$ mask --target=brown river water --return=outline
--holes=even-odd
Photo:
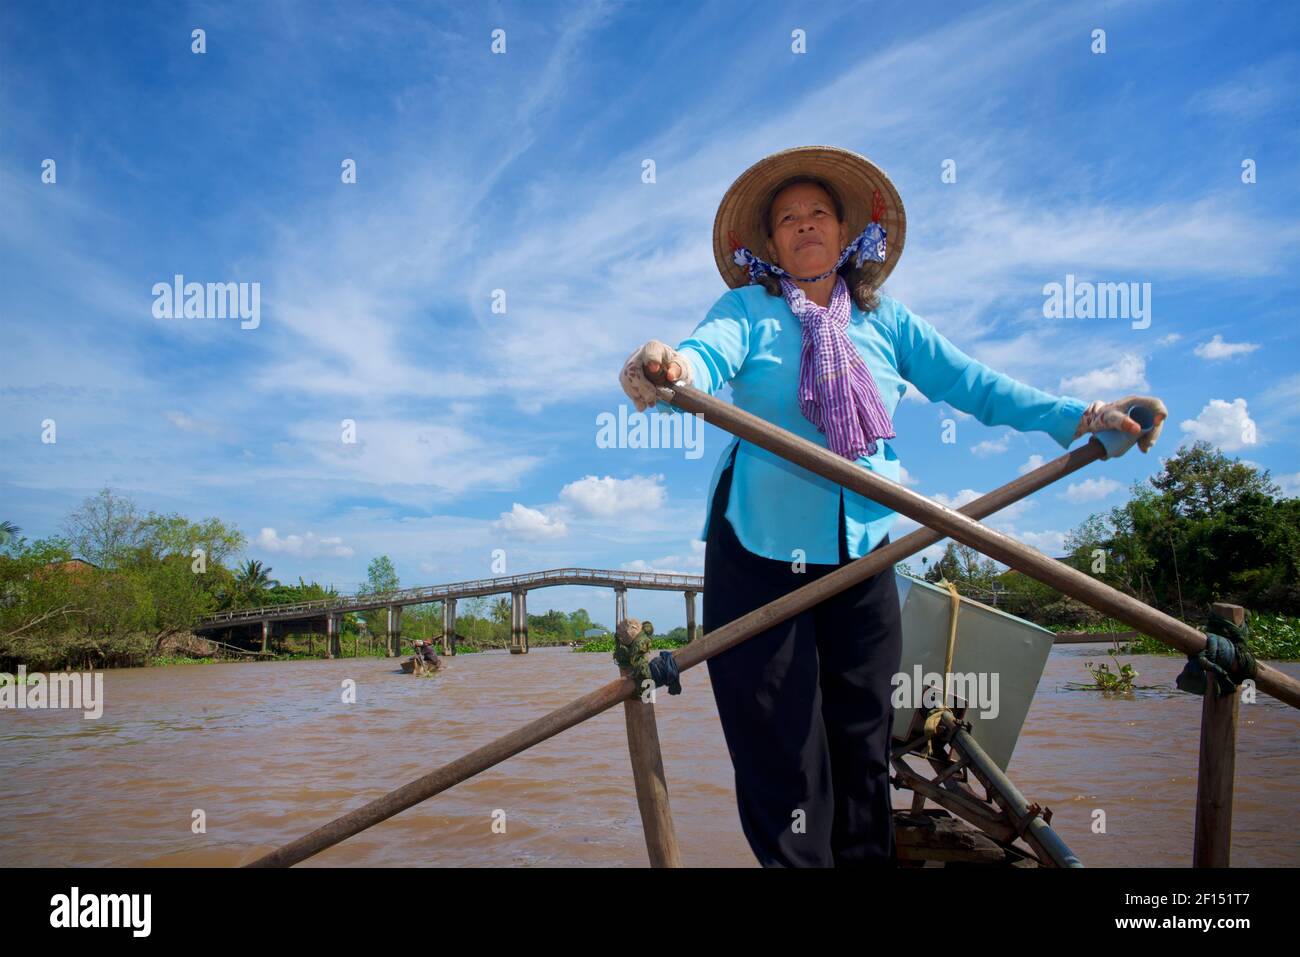
[[[0,710],[0,865],[230,866],[242,864],[611,680],[618,672],[609,656],[538,647],[525,656],[494,652],[456,656],[433,678],[404,677],[391,659],[353,659],[132,669],[104,672],[105,711],[99,720],[85,720],[80,712]],[[1054,648],[1008,773],[1029,799],[1053,808],[1053,825],[1086,866],[1190,866],[1201,699],[1172,688],[1183,658],[1129,655],[1144,683],[1162,688],[1115,700],[1062,687],[1087,680],[1083,660],[1105,658],[1104,644]],[[303,865],[566,866],[647,866],[620,705],[309,860]],[[736,817],[732,770],[711,694],[706,667],[684,673],[680,697],[659,692],[656,710],[674,821],[686,866],[756,866]],[[1300,785],[1300,713],[1261,693],[1256,703],[1241,705],[1232,860],[1234,866],[1300,865],[1300,841],[1292,824]],[[1091,832],[1092,809],[1106,810],[1106,834]],[[356,704],[342,703],[342,681],[356,681]],[[192,812],[206,814],[206,834],[191,833]],[[493,812],[504,812],[506,833],[493,833]],[[1300,676],[1300,663],[1280,663],[1281,670]]]

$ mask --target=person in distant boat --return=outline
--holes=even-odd
[[[1168,411],[1158,398],[1143,395],[1093,403],[1041,391],[975,361],[896,299],[877,292],[902,251],[906,223],[901,198],[885,173],[857,152],[811,145],[779,152],[751,166],[729,187],[714,218],[714,260],[730,288],[676,350],[653,338],[633,352],[620,371],[620,383],[639,411],[681,412],[661,401],[651,376],[714,394],[729,382],[735,405],[896,483],[903,479],[891,418],[910,383],[922,396],[974,416],[981,424],[1045,433],[1064,448],[1085,433],[1117,429],[1132,435],[1144,453],[1156,439]],[[740,820],[749,844],[762,866],[890,866],[896,859],[889,787],[892,682],[901,660],[901,618],[894,572],[889,568],[707,661],[712,688],[733,765]],[[706,499],[703,624],[708,633],[885,545],[898,513],[738,437],[721,452]],[[985,246],[989,256],[1007,255],[1015,237],[992,237]],[[1148,433],[1127,412],[1137,407],[1155,423]]]
[[[432,642],[426,640],[421,642],[418,651],[425,661],[436,665],[440,664],[440,660],[434,649]]]

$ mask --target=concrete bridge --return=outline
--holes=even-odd
[[[511,653],[526,653],[529,648],[526,603],[529,589],[566,585],[594,585],[613,589],[615,602],[615,627],[627,617],[627,589],[683,591],[685,599],[688,641],[698,638],[694,600],[703,587],[703,576],[579,568],[561,568],[522,574],[333,599],[228,611],[200,619],[193,627],[195,633],[260,627],[263,653],[267,651],[276,622],[324,622],[327,658],[341,656],[340,637],[344,613],[386,609],[386,651],[390,657],[401,656],[401,612],[406,605],[443,602],[443,654],[452,653],[450,638],[455,632],[457,599],[509,593],[511,601]]]

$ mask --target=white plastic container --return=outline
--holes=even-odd
[[[1003,771],[1007,769],[1055,638],[1052,632],[1030,622],[964,597],[960,601],[952,674],[957,677],[948,701],[965,702],[972,736]],[[951,600],[948,589],[896,572],[902,615],[902,650],[900,676],[896,679],[893,736],[901,742],[914,717],[915,686],[941,683],[950,628]],[[899,697],[909,703],[900,707]]]

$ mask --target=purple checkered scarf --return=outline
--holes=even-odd
[[[877,452],[877,439],[892,438],[896,435],[875,383],[865,363],[849,339],[846,330],[851,314],[851,297],[844,277],[838,276],[827,308],[810,301],[798,285],[782,275],[780,281],[786,302],[802,326],[802,346],[798,398],[802,414],[825,435],[832,451],[852,461]]]

